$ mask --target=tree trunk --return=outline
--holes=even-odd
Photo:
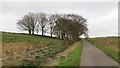
[[[42,27],[42,37],[44,32],[43,28]]]
[[[62,38],[63,40],[65,36],[65,32],[62,32]]]
[[[34,29],[32,32],[32,35],[34,35]]]
[[[59,40],[60,38],[60,34],[61,36],[60,31],[59,29],[58,37],[59,35]]]
[[[29,34],[31,34],[31,30],[28,30]]]
[[[34,35],[34,26],[32,30],[32,35]]]
[[[51,29],[51,38],[52,36],[52,27]]]
[[[52,31],[51,33],[51,38],[52,36]]]
[[[64,38],[62,33],[62,40]]]

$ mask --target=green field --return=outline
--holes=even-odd
[[[49,59],[54,59],[54,57],[57,53],[61,52],[67,48],[69,46],[67,41],[65,40],[56,39],[56,38],[45,37],[32,35],[22,34],[11,33],[3,32],[2,35],[2,44],[3,42],[2,46],[3,60],[3,66],[31,66],[29,65],[33,66],[37,66],[44,65],[46,63],[48,63]]]
[[[93,38],[89,39],[89,42],[94,45],[102,51],[108,55],[116,61],[120,63],[120,58],[117,56],[120,56],[120,53],[118,49],[118,42],[120,39],[119,39],[116,37],[104,37],[100,38]]]

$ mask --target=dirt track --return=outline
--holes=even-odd
[[[80,66],[118,66],[118,63],[104,53],[100,50],[94,46],[87,42],[84,42],[84,45],[82,54],[80,64]]]

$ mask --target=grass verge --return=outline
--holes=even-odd
[[[114,60],[120,63],[120,58],[117,56],[120,56],[120,52],[118,52],[111,48],[106,47],[101,45],[102,46],[98,45],[94,45],[109,56],[113,58]]]
[[[80,58],[82,51],[83,46],[81,41],[78,42],[74,45],[77,45],[77,49],[76,47],[72,52],[71,51],[67,57],[62,57],[62,55],[59,59],[59,64],[56,66],[79,66],[80,64]]]
[[[120,52],[118,50],[118,45],[117,47],[118,43],[117,40],[118,42],[118,38],[114,38],[110,37],[112,38],[100,38],[90,39],[89,42],[94,45],[102,51],[112,58],[116,61],[120,63],[120,58],[119,55],[120,57]]]

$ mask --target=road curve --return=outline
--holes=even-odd
[[[84,42],[84,45],[81,58],[80,62],[80,66],[118,66],[118,63],[104,53],[100,50],[94,46],[87,42]]]

